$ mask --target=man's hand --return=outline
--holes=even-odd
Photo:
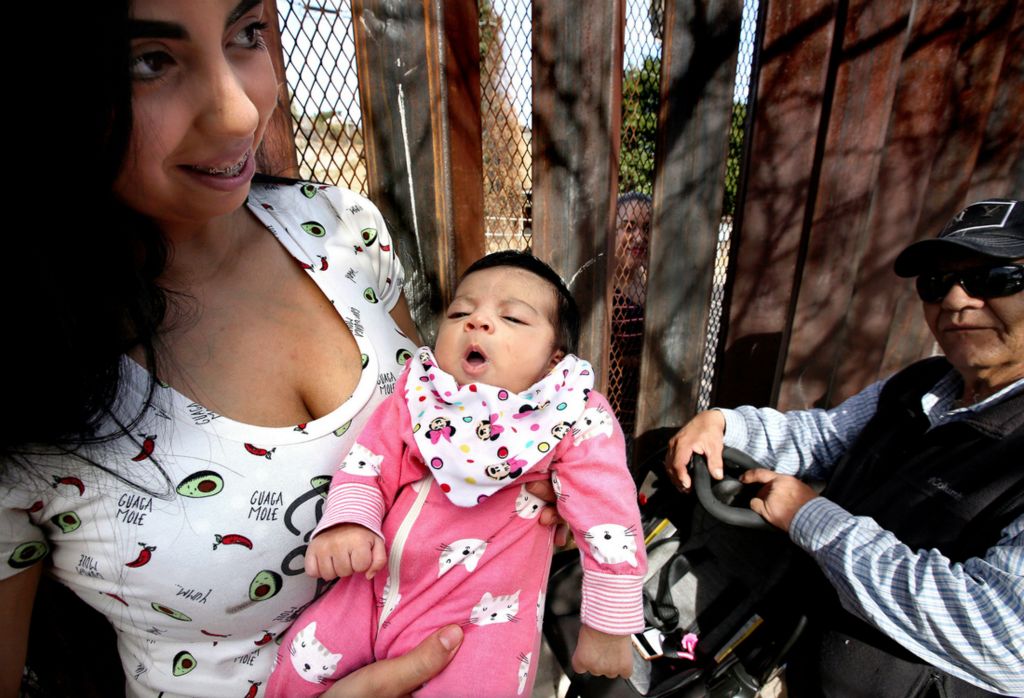
[[[816,492],[804,482],[792,476],[780,474],[766,469],[755,469],[744,472],[739,480],[745,484],[760,483],[764,485],[750,504],[750,508],[774,526],[788,532],[792,521],[799,509],[810,500],[818,496]]]
[[[669,442],[669,448],[665,463],[666,471],[678,489],[685,492],[690,490],[692,484],[687,466],[694,453],[705,456],[711,476],[716,479],[721,479],[723,475],[722,451],[725,428],[725,418],[719,410],[708,410],[697,415],[681,429]]]
[[[305,570],[307,575],[329,581],[337,577],[346,577],[355,573],[365,573],[366,579],[371,579],[388,562],[384,541],[377,535],[368,529],[358,524],[341,524],[323,531],[312,540],[305,555]]]
[[[409,695],[430,679],[439,674],[452,659],[462,642],[463,634],[459,626],[451,625],[442,628],[429,636],[416,647],[405,654],[395,658],[379,660],[356,671],[339,680],[323,695],[327,698],[361,698],[368,695],[377,698],[398,698]]]
[[[571,661],[573,670],[578,673],[584,673],[611,678],[621,677],[626,678],[630,676],[633,668],[630,636],[609,635],[581,624],[577,646]]]

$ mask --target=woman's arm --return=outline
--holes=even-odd
[[[391,317],[402,332],[413,344],[419,346],[421,341],[418,329],[411,315],[407,300],[403,292],[399,299],[390,312]]]
[[[0,581],[0,618],[4,618],[4,630],[0,635],[0,696],[17,696],[19,692],[25,660],[30,619],[34,600],[42,568],[42,564],[37,564],[25,571]]]
[[[378,698],[397,698],[408,695],[442,671],[454,656],[463,640],[462,629],[456,625],[449,625],[431,634],[415,648],[402,656],[377,661],[358,670],[336,682],[323,696],[327,698],[360,698],[364,696],[374,696]]]

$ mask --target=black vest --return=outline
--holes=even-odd
[[[932,358],[912,365],[891,378],[881,392],[877,412],[835,469],[824,495],[855,515],[869,516],[913,550],[937,548],[954,563],[981,556],[998,540],[1001,530],[1024,512],[1024,392],[1015,395],[968,418],[931,429],[921,407],[921,397],[952,369],[944,358]],[[815,600],[810,611],[811,631],[805,636],[789,673],[796,683],[794,695],[871,696],[875,698],[913,696],[960,696],[993,695],[928,665],[870,625],[842,609],[834,591],[816,567],[812,573],[805,567],[800,573],[813,575],[815,583],[798,585]]]

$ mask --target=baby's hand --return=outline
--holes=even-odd
[[[609,678],[621,677],[626,678],[631,675],[633,666],[630,636],[609,635],[581,624],[577,646],[572,658],[572,668],[578,673],[588,672],[593,675],[605,676]]]
[[[367,579],[371,579],[387,563],[387,558],[384,541],[377,535],[368,529],[358,524],[340,524],[321,533],[312,540],[305,555],[305,570],[307,575],[321,578],[328,581],[338,577],[346,577],[354,573],[364,572]]]

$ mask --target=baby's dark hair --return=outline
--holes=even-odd
[[[496,267],[511,267],[525,270],[547,281],[556,290],[556,317],[552,320],[556,333],[557,348],[567,353],[575,353],[579,343],[581,320],[578,304],[561,278],[548,264],[529,253],[513,250],[507,250],[489,254],[477,260],[467,268],[460,278],[460,282],[472,273]]]

